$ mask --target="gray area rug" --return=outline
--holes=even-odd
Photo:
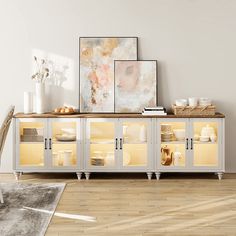
[[[45,235],[45,233],[58,203],[65,186],[65,183],[38,184],[11,183],[1,184],[0,187],[2,188],[4,200],[4,204],[0,204],[0,236],[18,236],[22,235],[27,236],[41,236]]]

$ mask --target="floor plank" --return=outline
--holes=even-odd
[[[47,236],[104,235],[120,235],[124,236],[134,235],[146,236],[167,235],[215,235],[236,235],[236,174],[226,174],[223,180],[219,181],[216,176],[207,174],[187,175],[170,174],[166,175],[159,181],[154,180],[148,181],[145,175],[118,175],[104,174],[92,175],[89,181],[84,180],[78,181],[74,174],[24,174],[19,182],[42,183],[63,182],[67,184],[55,213],[60,213],[69,214],[64,217],[59,217],[54,215],[47,231]],[[7,174],[0,174],[1,182],[11,182],[15,181],[13,175]],[[71,219],[66,216],[74,215],[79,219]]]

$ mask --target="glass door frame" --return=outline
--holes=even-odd
[[[15,138],[14,142],[16,143],[13,146],[15,145],[15,166],[17,170],[41,170],[48,169],[49,166],[48,149],[45,149],[45,144],[48,148],[48,125],[47,118],[16,118],[15,125],[15,130],[16,134],[14,134]],[[44,152],[43,150],[44,156],[44,165],[42,166],[26,166],[20,165],[20,146],[21,142],[20,135],[20,123],[42,123],[44,128],[44,135],[43,142]],[[45,142],[46,139],[46,143]]]
[[[158,118],[156,121],[155,138],[156,142],[156,146],[155,150],[156,154],[155,155],[155,160],[157,161],[156,166],[159,172],[160,171],[161,173],[162,169],[164,172],[175,172],[181,171],[185,172],[188,171],[191,162],[190,161],[190,144],[189,140],[190,135],[189,126],[189,119],[187,118]],[[185,166],[165,166],[161,165],[161,123],[185,123]],[[187,150],[187,146],[188,144],[188,148]]]
[[[119,123],[118,132],[119,130],[118,137],[118,148],[119,154],[118,158],[119,164],[118,162],[119,168],[120,170],[135,171],[145,171],[153,169],[154,164],[153,161],[153,134],[152,130],[153,132],[152,126],[153,128],[153,119],[149,118],[119,118]],[[123,149],[124,145],[123,128],[123,123],[130,123],[146,122],[147,124],[147,129],[146,131],[147,135],[147,139],[146,143],[147,147],[147,165],[145,166],[124,166],[123,163]]]
[[[223,143],[224,136],[223,131],[224,129],[222,124],[223,120],[218,118],[191,118],[189,123],[190,131],[190,139],[193,139],[194,137],[194,123],[197,122],[202,122],[207,123],[207,122],[211,123],[212,122],[216,122],[218,125],[217,143],[218,145],[218,165],[216,166],[194,166],[194,143],[193,146],[193,150],[191,150],[189,160],[190,158],[190,168],[193,170],[197,170],[201,171],[201,170],[205,172],[210,171],[212,170],[217,171],[217,170],[222,171],[223,168],[224,170],[224,157],[222,156],[224,152],[224,148]]]
[[[82,167],[82,154],[81,150],[82,148],[82,144],[81,125],[81,119],[79,118],[49,118],[48,121],[48,140],[51,139],[51,143],[52,149],[48,148],[48,157],[49,163],[48,165],[49,169],[54,170],[72,170],[81,169]],[[53,125],[54,121],[56,123],[69,123],[71,122],[76,123],[76,154],[75,152],[76,158],[76,165],[72,166],[53,166]]]
[[[119,119],[117,118],[87,118],[85,122],[85,130],[84,139],[85,137],[84,143],[85,147],[84,160],[84,166],[87,172],[88,171],[97,171],[104,172],[109,171],[116,170],[119,168],[119,164],[118,159],[119,149],[117,148],[116,150],[116,137],[118,140],[118,133],[119,135],[118,129]],[[114,162],[114,166],[92,166],[90,163],[90,124],[93,122],[98,122],[100,123],[105,122],[110,123],[114,123],[114,156],[115,160]],[[118,141],[117,144],[118,146]]]

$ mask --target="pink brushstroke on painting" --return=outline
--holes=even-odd
[[[114,60],[137,60],[137,38],[118,38],[113,37],[109,38],[80,38],[80,112],[114,112]]]

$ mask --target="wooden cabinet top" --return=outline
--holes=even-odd
[[[162,116],[155,116],[157,115],[149,116],[144,116],[141,114],[127,114],[121,113],[123,114],[113,113],[92,113],[88,114],[82,113],[78,113],[71,115],[57,115],[52,113],[36,114],[35,113],[31,114],[18,113],[14,115],[14,118],[226,118],[224,117],[226,116],[221,113],[216,113],[215,115],[211,116],[198,116],[200,115],[188,116],[176,115],[169,113],[168,115]]]

